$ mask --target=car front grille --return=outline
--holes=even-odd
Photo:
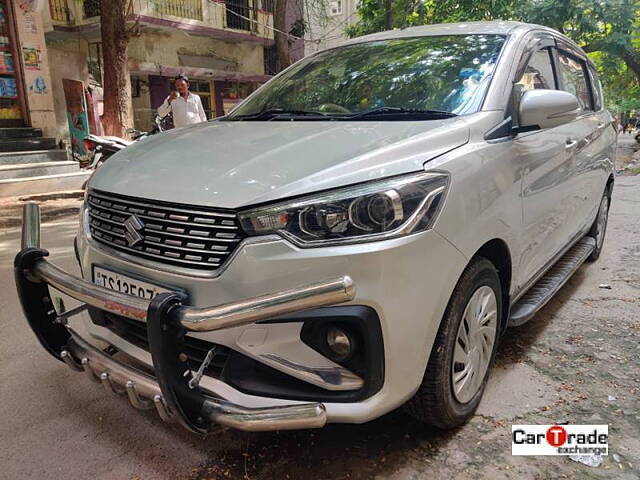
[[[231,211],[141,199],[107,193],[96,190],[90,190],[87,203],[90,233],[95,240],[116,250],[157,262],[188,268],[204,270],[214,270],[221,266],[233,252],[245,235],[239,226],[237,215]]]
[[[199,368],[209,351],[214,347],[214,354],[212,360],[204,371],[206,375],[217,378],[222,377],[222,372],[229,356],[231,350],[227,347],[202,340],[187,335],[184,339],[184,352],[188,359],[189,368],[195,371]],[[104,313],[104,319],[101,324],[126,341],[134,345],[150,352],[146,326],[146,323],[109,313]]]

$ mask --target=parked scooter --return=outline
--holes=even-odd
[[[114,154],[141,139],[165,130],[163,126],[166,121],[159,117],[155,117],[154,124],[151,130],[147,132],[143,132],[135,129],[127,129],[126,133],[130,135],[133,140],[128,140],[113,136],[100,136],[91,134],[84,138],[83,143],[86,154],[83,158],[79,158],[80,168],[94,170],[98,168]]]

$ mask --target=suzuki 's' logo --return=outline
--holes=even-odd
[[[129,246],[133,247],[140,243],[144,238],[140,232],[141,232],[144,227],[144,223],[135,215],[131,215],[124,223],[126,231],[124,235],[127,242]]]

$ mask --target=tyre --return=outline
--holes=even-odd
[[[434,343],[423,380],[416,394],[405,406],[408,413],[422,422],[443,429],[450,429],[462,424],[473,415],[482,397],[497,348],[502,310],[502,290],[497,270],[492,263],[481,257],[474,257],[461,276],[450,299]]]
[[[608,186],[605,190],[599,206],[598,213],[590,230],[587,235],[594,238],[596,242],[596,247],[587,259],[588,262],[594,262],[599,258],[603,247],[607,226],[611,192],[611,188]]]

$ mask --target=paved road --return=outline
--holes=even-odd
[[[500,346],[497,364],[486,397],[476,417],[458,431],[443,433],[421,427],[399,411],[363,426],[329,426],[319,431],[248,434],[233,432],[215,434],[204,440],[161,422],[153,412],[137,412],[123,399],[108,398],[100,387],[52,359],[38,346],[22,317],[14,291],[11,262],[18,245],[19,232],[0,234],[0,436],[0,479],[163,479],[168,478],[335,479],[479,478],[640,478],[640,414],[637,407],[640,387],[640,308],[640,176],[617,178],[605,252],[597,263],[584,266],[530,324],[509,331]],[[561,422],[610,424],[612,454],[596,469],[560,457],[511,457],[510,440],[511,423],[540,424]],[[71,246],[76,220],[43,226],[43,246],[51,250],[51,259],[66,269],[76,269]],[[611,290],[599,288],[601,283],[611,285]]]

